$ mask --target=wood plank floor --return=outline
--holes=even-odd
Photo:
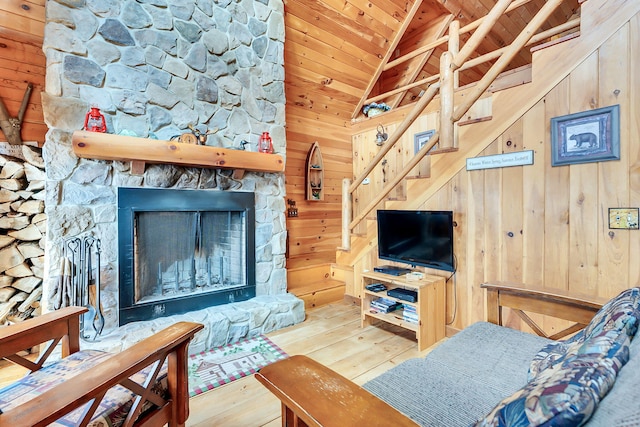
[[[268,334],[268,337],[290,355],[304,354],[328,366],[332,369],[360,385],[407,359],[426,355],[430,350],[418,351],[414,333],[392,326],[382,324],[360,328],[360,317],[359,306],[342,303],[335,303],[306,311],[306,320],[297,325]],[[280,413],[280,402],[263,387],[252,375],[195,397],[190,400],[191,414],[186,426],[196,427],[223,426],[263,426],[274,427],[281,426]]]
[[[269,338],[290,355],[304,354],[324,364],[360,385],[407,359],[425,356],[430,350],[418,351],[414,333],[394,326],[382,323],[360,329],[360,306],[341,302],[307,310],[305,322],[268,334]],[[250,376],[194,397],[190,402],[191,414],[186,426],[197,427],[223,426],[236,427],[262,426],[275,427],[281,426],[279,401],[260,384],[254,377]],[[0,386],[11,383],[24,374],[24,369],[4,364],[0,368]]]

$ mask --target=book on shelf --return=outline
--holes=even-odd
[[[405,314],[403,314],[403,320],[407,322],[415,324],[419,324],[419,319],[416,317],[412,316],[408,316]]]
[[[406,313],[418,313],[418,311],[414,306],[407,304],[403,304],[403,311]]]
[[[416,308],[417,307],[409,305],[404,303],[403,308],[403,320],[414,324],[419,324],[419,319]]]
[[[394,311],[400,308],[403,305],[395,301],[381,297],[371,301],[370,304],[370,308],[376,312],[387,313]]]
[[[415,315],[411,315],[406,313],[403,313],[403,320],[405,320],[417,323],[419,322],[419,318]]]

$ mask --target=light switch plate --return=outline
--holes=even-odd
[[[609,229],[639,229],[639,224],[638,220],[639,214],[639,208],[609,208]]]

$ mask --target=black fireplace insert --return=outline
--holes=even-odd
[[[118,188],[119,291],[119,324],[151,319],[249,299],[255,296],[255,202],[253,193],[204,190],[187,190],[132,188]]]

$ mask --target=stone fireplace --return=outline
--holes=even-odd
[[[138,320],[149,320],[159,317],[201,309],[212,306],[247,300],[255,296],[255,209],[253,192],[213,192],[190,190],[118,188],[118,241],[120,266],[119,283],[119,325]]]
[[[159,293],[194,291],[223,284],[229,286],[224,305],[206,302],[207,309],[193,311],[190,319],[207,323],[205,346],[214,346],[302,321],[305,315],[302,301],[287,293],[285,261],[285,190],[283,173],[251,172],[235,175],[232,170],[178,166],[174,164],[147,164],[142,173],[127,162],[77,158],[72,149],[72,133],[83,128],[84,117],[91,106],[97,106],[106,118],[107,133],[169,140],[191,129],[206,135],[205,145],[255,151],[261,132],[270,132],[276,154],[286,156],[284,103],[284,6],[281,0],[188,0],[83,2],[52,0],[47,2],[44,47],[47,60],[46,90],[43,94],[44,117],[49,129],[44,148],[46,167],[47,258],[43,295],[45,309],[50,308],[47,298],[60,278],[61,248],[65,238],[92,235],[102,241],[101,290],[106,335],[115,334],[120,341],[128,334],[135,340],[134,325],[139,319],[121,313],[123,297],[119,288],[124,275],[142,276],[159,286]],[[253,238],[253,249],[247,248],[246,262],[253,268],[235,267],[236,256],[199,239],[210,222],[220,223],[199,208],[184,217],[166,219],[172,224],[189,223],[191,242],[179,243],[164,238],[160,253],[150,254],[145,269],[132,273],[130,261],[156,242],[138,244],[138,254],[124,255],[120,252],[118,194],[123,188],[153,190],[168,195],[172,192],[204,192],[214,198],[223,193],[244,193],[253,195],[253,221],[245,228],[247,246]],[[144,297],[153,319],[147,329],[150,333],[176,318],[156,302],[155,289]],[[190,246],[177,260],[165,261],[167,245]],[[142,224],[148,219],[146,213],[135,220]]]

